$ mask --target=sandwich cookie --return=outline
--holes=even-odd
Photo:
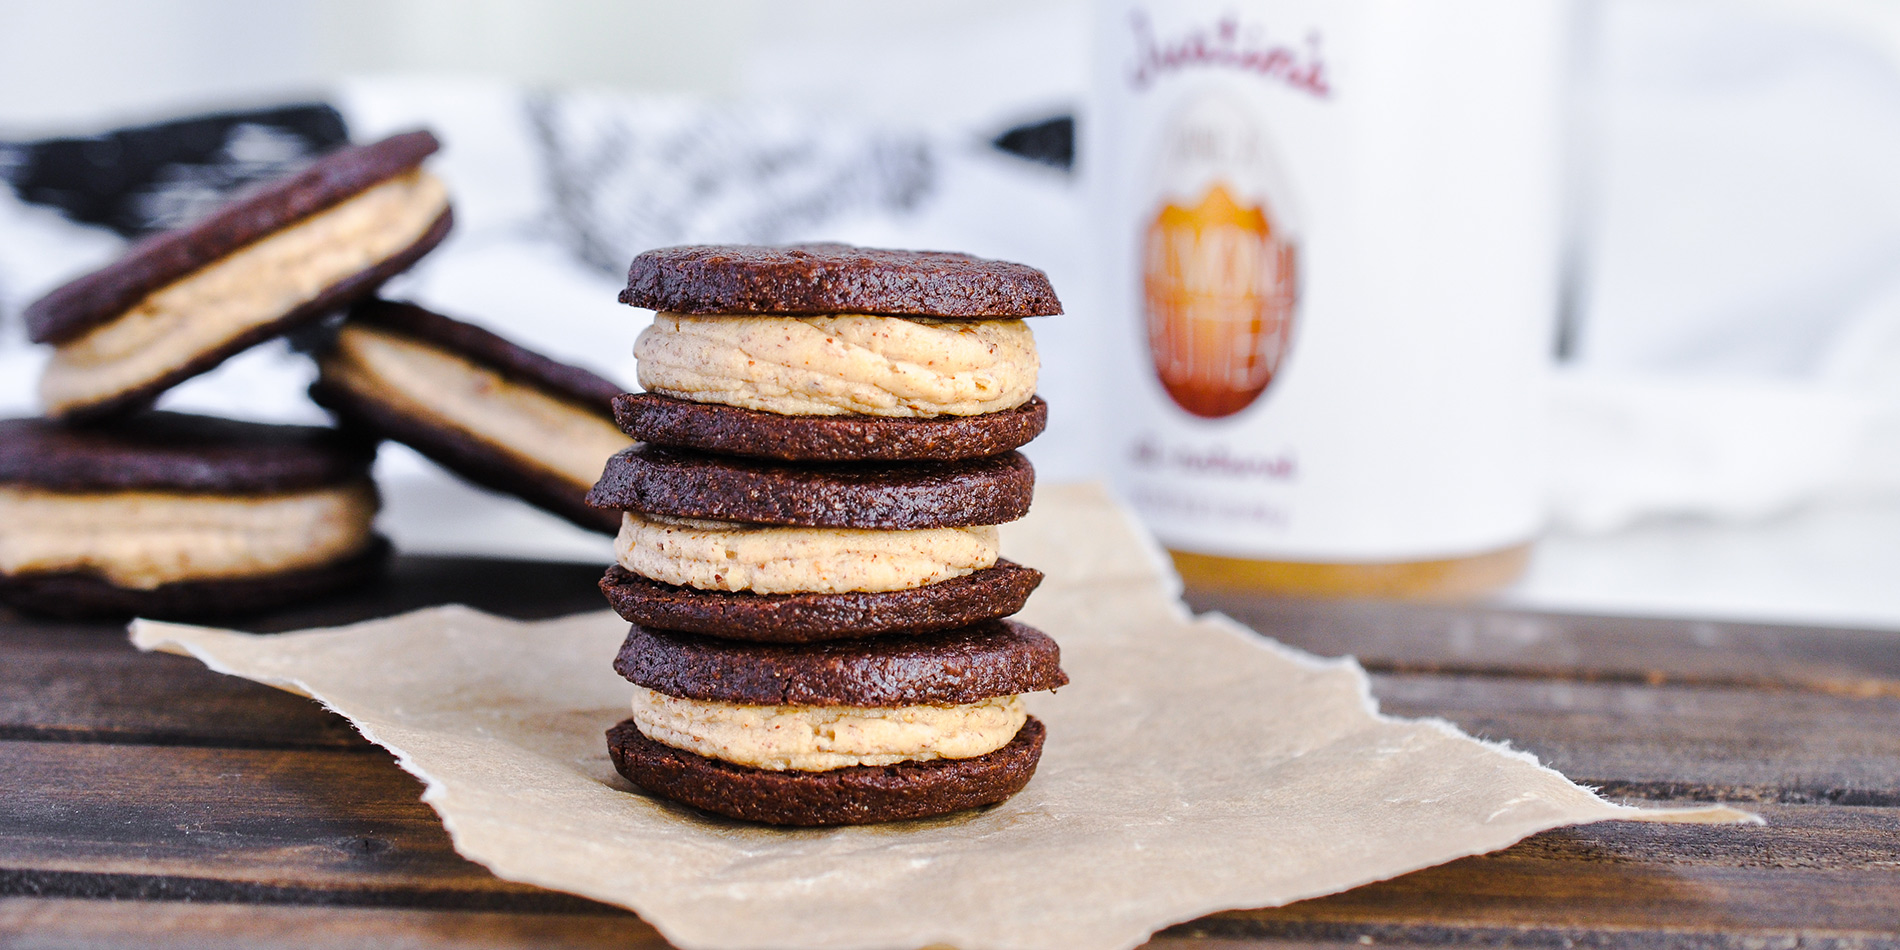
[[[1033,396],[1039,365],[1032,334],[1022,318],[1060,314],[1061,307],[1043,272],[1023,265],[950,253],[863,249],[832,243],[785,247],[689,246],[653,250],[635,257],[621,302],[659,311],[635,345],[642,395],[626,397],[618,408],[622,425],[641,439],[707,451],[811,461],[960,459],[1009,451],[1033,439],[1046,423],[1046,406]]]
[[[612,403],[622,387],[592,373],[526,350],[486,330],[409,304],[370,300],[354,305],[332,344],[319,358],[319,378],[311,389],[311,397],[346,421],[410,446],[471,482],[519,497],[585,528],[610,534],[620,529],[621,515],[589,506],[585,499],[609,458],[634,443],[614,425]]]
[[[708,811],[748,820],[791,825],[855,824],[929,816],[1000,801],[1026,785],[1040,755],[1044,728],[1024,711],[1019,695],[1066,685],[1055,642],[1031,628],[1011,621],[989,621],[969,627],[918,636],[792,646],[746,644],[634,626],[614,665],[636,687],[632,717],[608,732],[615,767],[635,785]]]
[[[144,616],[195,620],[271,608],[364,582],[380,573],[390,548],[371,528],[379,500],[369,477],[375,442],[328,428],[261,424],[166,412],[147,412],[92,428],[72,429],[41,419],[0,420],[0,599],[32,612],[64,617]]]
[[[31,340],[56,346],[38,387],[49,415],[65,419],[95,419],[139,409],[179,382],[209,370],[238,352],[277,336],[371,292],[438,244],[450,229],[451,215],[445,186],[419,166],[439,145],[429,132],[413,132],[329,154],[303,171],[223,208],[194,225],[141,241],[114,263],[60,287],[28,307],[25,316]]]
[[[620,512],[622,523],[616,542],[617,569],[610,569],[601,586],[615,610],[633,622],[758,642],[808,642],[819,639],[936,630],[1015,613],[1042,579],[1039,572],[999,559],[997,526],[1024,516],[1033,496],[1033,469],[1019,452],[952,462],[800,464],[700,454],[641,443],[612,457],[588,499],[591,504]]]

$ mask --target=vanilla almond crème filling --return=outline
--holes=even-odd
[[[971,758],[999,750],[1016,736],[1028,716],[1018,696],[999,696],[964,705],[921,705],[892,707],[807,706],[763,706],[685,699],[636,686],[632,706],[636,728],[645,736],[664,745],[734,764],[772,770],[825,771],[856,766],[884,766],[910,761]]]
[[[375,487],[365,478],[338,487],[262,496],[202,495],[157,492],[62,493],[21,486],[0,486],[0,573],[13,574],[91,571],[122,587],[148,590],[169,582],[266,575],[336,562],[363,550],[371,541],[372,522],[378,506]]]
[[[614,546],[619,565],[636,574],[667,584],[717,591],[749,591],[762,594],[877,592],[912,589],[992,567],[998,558],[998,534],[995,526],[892,530],[773,526],[660,516],[626,511]]]
[[[323,379],[395,409],[462,432],[496,448],[523,463],[555,474],[584,492],[598,480],[608,458],[634,443],[607,417],[533,387],[508,380],[496,372],[438,347],[382,328],[346,323],[319,364]]]
[[[648,392],[787,415],[864,414],[889,417],[969,416],[1016,408],[1034,396],[1039,363],[1032,335],[1023,320],[960,320],[860,315],[802,316],[684,315],[662,311],[635,342],[638,381]]]
[[[56,349],[40,381],[40,397],[50,413],[57,415],[151,382],[254,329],[278,319],[340,281],[388,259],[421,239],[448,206],[447,190],[438,179],[418,169],[382,183],[241,248],[149,294],[123,314]]]

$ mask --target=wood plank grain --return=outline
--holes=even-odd
[[[656,950],[670,946],[656,931],[630,913],[604,910],[599,913],[530,913],[215,903],[115,901],[0,897],[0,950],[79,950],[133,946],[163,950],[174,948],[246,948],[276,946],[337,950],[348,948],[407,948],[415,950],[477,946],[500,948],[549,948],[553,950]]]
[[[0,739],[271,746],[367,746],[343,720],[322,711],[315,703],[258,684],[217,674],[184,657],[141,654],[129,645],[122,625],[32,621],[13,616],[0,624]],[[443,603],[460,602],[506,616],[531,619],[606,608],[596,586],[601,569],[594,565],[464,558],[406,556],[397,558],[385,582],[329,601],[251,618],[236,625],[243,629],[269,631],[344,624]]]
[[[326,750],[271,750],[0,741],[0,827],[0,893],[68,896],[536,909],[569,911],[597,906],[587,901],[501,880],[455,854],[435,813],[420,801],[421,787],[385,754]]]
[[[254,746],[370,748],[346,721],[310,700],[254,682],[213,672],[196,660],[180,656],[138,653],[122,631],[80,630],[44,646],[26,647],[18,627],[0,629],[0,739],[56,741]]]
[[[1659,618],[1612,617],[1548,613],[1475,605],[1273,598],[1239,592],[1189,591],[1187,601],[1197,611],[1216,610],[1282,642],[1323,655],[1355,654],[1369,670],[1479,673],[1498,676],[1610,680],[1657,684],[1673,682],[1803,689],[1845,696],[1900,696],[1900,632]]]
[[[1609,795],[1738,802],[1832,803],[1900,806],[1900,698],[1851,698],[1825,693],[1718,686],[1663,685],[1422,674],[1374,674],[1374,691],[1385,711],[1404,716],[1442,716],[1478,737],[1508,741],[1581,783],[1602,788]]]
[[[1274,909],[1227,912],[1177,928],[1175,932],[1235,938],[1291,938],[1328,941],[1556,945],[1704,945],[1697,935],[1718,936],[1724,946],[1763,946],[1763,940],[1786,939],[1793,945],[1823,945],[1830,940],[1871,940],[1884,947],[1900,938],[1900,811],[1822,806],[1776,806],[1765,809],[1769,828],[1602,823],[1544,833],[1497,854],[1467,859],[1331,896]]]
[[[98,896],[301,904],[338,904],[586,913],[600,908],[586,901],[501,881],[455,855],[434,814],[417,800],[419,786],[380,756],[328,750],[281,751],[63,743],[0,743],[0,786],[11,789],[0,812],[0,893],[51,897]],[[1674,927],[1726,933],[1763,933],[1825,921],[1837,929],[1900,933],[1900,809],[1817,805],[1765,805],[1768,827],[1686,826],[1606,823],[1548,833],[1494,855],[1468,860],[1339,896],[1283,909],[1222,916],[1206,926],[1244,934],[1303,933],[1310,927]]]

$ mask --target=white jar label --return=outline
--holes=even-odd
[[[1557,0],[1444,0],[1428,5],[1392,0],[1106,2],[1097,9],[1097,67],[1082,159],[1099,222],[1113,341],[1120,484],[1169,547],[1234,557],[1327,561],[1415,560],[1476,553],[1528,540],[1541,524],[1541,387],[1552,333],[1558,241],[1556,139],[1562,3]]]

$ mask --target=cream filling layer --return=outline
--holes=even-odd
[[[598,480],[608,458],[634,443],[612,420],[579,405],[507,379],[492,370],[421,341],[376,327],[345,323],[333,347],[319,362],[323,379],[395,409],[461,431],[508,454],[524,464],[551,472],[584,491]]]
[[[1024,404],[1034,395],[1039,365],[1033,337],[1023,320],[956,321],[847,314],[826,316],[691,316],[661,312],[635,343],[638,379],[644,389],[675,397],[789,415],[865,414],[890,417],[966,416],[1005,410]]]
[[[614,546],[619,564],[631,572],[664,583],[706,590],[750,591],[762,594],[876,592],[910,589],[987,569],[997,561],[999,544],[996,526],[899,530],[787,527],[665,517],[626,511]]]
[[[279,318],[344,279],[388,259],[418,241],[448,205],[447,191],[438,179],[418,169],[380,184],[241,248],[150,294],[117,318],[57,347],[40,380],[40,398],[50,414],[58,415],[153,381],[247,332]]]
[[[740,765],[773,770],[824,771],[855,766],[883,766],[909,761],[970,758],[994,752],[1014,738],[1026,721],[1026,712],[1018,696],[1000,696],[965,705],[887,707],[757,706],[677,698],[636,686],[632,706],[636,728],[645,736],[664,745]]]
[[[123,588],[149,589],[174,581],[256,576],[333,563],[361,550],[371,541],[371,526],[378,506],[375,488],[366,478],[341,487],[257,497],[177,494],[150,492],[63,493],[18,486],[0,486],[0,572],[15,574],[90,570]]]

